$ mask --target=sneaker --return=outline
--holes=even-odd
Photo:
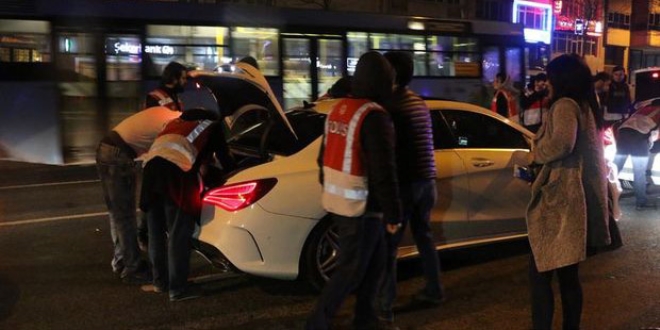
[[[445,297],[441,295],[430,295],[424,291],[422,291],[413,296],[413,302],[427,305],[438,306],[444,302],[445,301]]]
[[[189,288],[184,291],[180,293],[174,295],[170,294],[170,301],[172,302],[176,302],[194,299],[203,296],[201,290],[193,288]]]

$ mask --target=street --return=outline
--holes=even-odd
[[[170,303],[167,295],[140,291],[140,287],[122,284],[111,271],[110,262],[112,248],[106,210],[94,167],[90,165],[54,166],[0,162],[0,329],[301,329],[319,294],[302,282],[269,280],[240,274],[222,274],[194,252],[190,279],[201,286],[206,296],[194,300]],[[399,296],[396,308],[396,325],[404,329],[529,329],[531,325],[527,278],[529,251],[526,240],[440,253],[444,282],[448,298],[441,307],[421,309],[407,303],[424,284],[418,259],[405,260],[400,263]],[[633,198],[625,197],[620,201],[625,216],[619,221],[625,244],[623,248],[591,257],[579,266],[584,293],[583,329],[660,329],[660,214],[658,210],[635,211]],[[337,329],[349,328],[354,300],[348,299],[336,319]],[[555,330],[561,327],[561,304],[556,294]]]

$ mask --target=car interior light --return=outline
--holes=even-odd
[[[233,184],[228,185],[209,190],[203,198],[204,202],[217,206],[228,211],[236,211],[247,207],[255,203],[269,192],[277,182],[277,179],[273,178],[270,178],[264,179]]]

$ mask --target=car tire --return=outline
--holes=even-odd
[[[304,250],[301,268],[304,280],[308,282],[315,290],[321,290],[336,267],[339,250],[337,227],[329,216],[320,221],[310,234]]]

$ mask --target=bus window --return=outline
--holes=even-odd
[[[266,76],[279,76],[279,54],[278,29],[255,28],[241,27],[236,27],[231,30],[233,62],[235,62],[246,56],[251,56],[257,60],[261,72]]]
[[[0,20],[0,62],[50,62],[50,40],[49,36],[50,30],[49,23],[44,21],[16,20]]]

